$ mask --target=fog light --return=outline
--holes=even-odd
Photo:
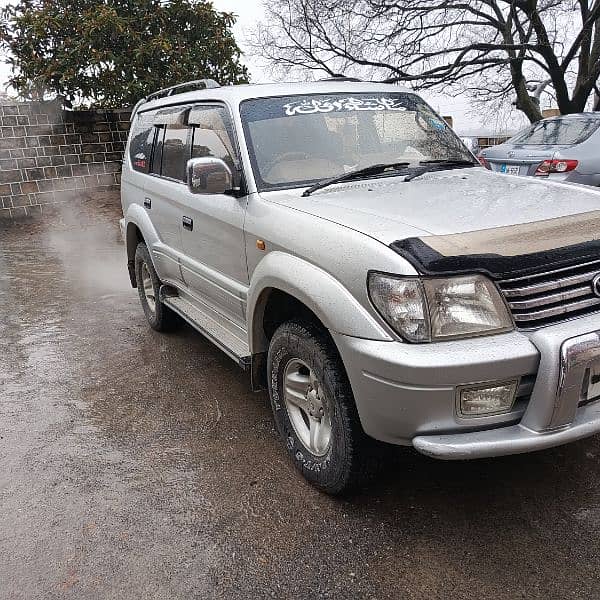
[[[486,416],[506,413],[510,411],[514,402],[518,385],[518,380],[499,383],[465,387],[460,390],[458,409],[460,416],[467,417]]]

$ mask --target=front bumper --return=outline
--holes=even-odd
[[[600,365],[599,315],[589,315],[529,333],[517,332],[490,337],[422,345],[362,340],[334,334],[352,386],[363,428],[371,436],[390,443],[412,445],[423,454],[444,459],[465,459],[521,453],[556,446],[600,432],[600,401],[585,399],[584,383],[590,364]],[[528,382],[510,414],[470,418],[460,417],[456,410],[456,391],[459,386],[515,379]]]
[[[454,434],[434,436],[418,436],[411,440],[416,450],[430,457],[446,460],[460,460],[516,454],[545,449],[576,441],[600,432],[600,402],[596,402],[580,409],[571,424],[558,430],[536,432],[520,424],[491,430],[461,434]]]

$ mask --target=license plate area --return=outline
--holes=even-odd
[[[594,361],[586,368],[583,379],[579,404],[587,404],[600,399],[600,361]]]
[[[561,353],[558,392],[552,416],[550,422],[550,428],[554,428],[567,425],[572,422],[579,406],[600,399],[600,332],[593,332],[566,341],[562,344]]]
[[[502,164],[500,170],[500,172],[505,174],[512,175],[519,175],[520,173],[520,166],[518,165]]]

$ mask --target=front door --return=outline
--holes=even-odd
[[[193,194],[187,188],[180,198],[182,209],[181,231],[184,254],[181,262],[182,274],[185,284],[199,299],[239,325],[245,328],[245,313],[248,279],[243,231],[246,202],[246,198],[238,198],[224,194]],[[238,177],[240,164],[235,146],[231,120],[228,109],[223,105],[208,104],[194,106],[190,112],[188,122],[191,129],[191,158],[210,156],[223,159]]]

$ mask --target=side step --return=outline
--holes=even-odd
[[[179,296],[170,295],[167,290],[161,289],[161,299],[163,303],[185,320],[193,327],[238,363],[245,371],[251,368],[251,356],[248,344],[238,337],[222,323],[225,319],[216,313],[212,316],[207,312],[203,311],[184,298]]]

